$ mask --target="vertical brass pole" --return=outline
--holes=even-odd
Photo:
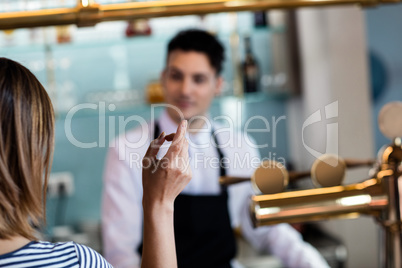
[[[383,178],[383,184],[389,199],[389,205],[383,212],[380,219],[380,224],[382,225],[381,232],[382,244],[380,248],[383,250],[380,253],[380,267],[393,268],[397,268],[402,267],[401,253],[402,253],[401,212],[401,205],[400,201],[402,186],[402,175],[395,174],[391,176]]]

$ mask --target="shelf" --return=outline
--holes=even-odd
[[[80,1],[75,7],[60,7],[51,9],[19,11],[15,12],[0,12],[0,29],[9,29],[46,26],[75,24],[79,26],[92,26],[104,21],[128,20],[132,19],[174,16],[223,12],[231,12],[251,10],[263,10],[285,8],[292,8],[310,6],[321,6],[345,4],[352,4],[367,5],[371,6],[385,2],[399,2],[395,0],[288,0],[260,0],[256,1],[240,0],[194,0],[190,1],[176,0],[158,0],[160,1],[128,2],[98,5],[100,4],[90,1]]]
[[[65,120],[69,114],[69,116],[73,115],[74,118],[98,117],[103,116],[112,116],[132,114],[149,114],[152,107],[151,105],[144,102],[130,103],[129,102],[121,103],[103,102],[78,104],[68,111],[56,112],[56,118],[59,120]],[[277,102],[277,101],[281,102],[289,98],[289,94],[283,93],[284,94],[273,93],[258,92],[254,93],[248,93],[241,97],[233,96],[224,96],[216,97],[211,105],[216,107],[225,102],[240,102],[245,105],[250,105],[268,102],[272,101]],[[155,108],[159,111],[164,108]],[[156,104],[157,107],[160,104]]]

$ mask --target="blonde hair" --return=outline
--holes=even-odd
[[[4,58],[0,58],[0,239],[6,239],[18,235],[35,240],[34,227],[40,225],[45,219],[46,193],[47,180],[51,165],[54,141],[54,113],[50,98],[41,84],[29,70],[17,62]]]

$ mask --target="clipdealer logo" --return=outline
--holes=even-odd
[[[132,115],[128,117],[111,115],[110,117],[106,115],[107,110],[112,112],[116,109],[116,105],[112,104],[107,105],[104,101],[97,104],[89,103],[79,104],[71,109],[66,116],[64,124],[64,128],[67,139],[75,146],[80,148],[109,147],[117,147],[125,149],[136,149],[149,145],[150,135],[148,131],[148,123],[145,118],[137,115]],[[233,134],[237,131],[233,120],[239,120],[243,123],[242,113],[242,103],[237,103],[236,110],[239,115],[234,118],[226,116],[220,116],[213,118],[198,118],[205,121],[208,127],[207,129],[200,129],[201,132],[206,131],[210,132],[212,121],[225,121],[228,126],[218,130],[218,132],[226,132],[228,139],[223,144],[214,146],[225,147],[231,147],[245,141],[248,146],[258,149],[267,147],[276,148],[277,126],[282,120],[282,125],[286,120],[286,116],[272,117],[272,122],[268,121],[268,118],[258,115],[248,118],[244,124],[244,132],[247,134],[244,140],[240,139],[235,143],[236,138]],[[302,127],[302,143],[305,149],[313,156],[317,158],[327,153],[338,154],[338,123],[326,123],[326,138],[325,151],[321,152],[313,148],[314,146],[306,142],[306,130],[316,124],[338,117],[338,100],[325,106],[324,109],[318,109],[305,120]],[[72,126],[73,117],[78,111],[87,109],[97,110],[99,114],[98,125],[99,125],[98,136],[95,141],[87,142],[81,141],[73,135]],[[114,142],[107,142],[116,136],[116,127],[119,134],[126,132],[128,124],[137,123],[142,131],[137,140],[133,141],[129,140],[123,134],[120,138],[124,145],[122,147]],[[248,139],[248,134],[253,133],[264,132],[271,138],[269,143],[266,139],[263,144],[257,144],[253,141]],[[161,105],[153,105],[151,108],[151,123],[156,117],[154,109],[159,108],[167,107],[175,109],[179,112],[178,108],[167,104]],[[261,128],[250,128],[251,121],[260,121],[262,124]],[[210,141],[206,144],[192,144],[191,138],[189,142],[192,146],[200,148],[211,146]],[[123,160],[127,155],[119,150],[119,159]],[[332,162],[327,164],[333,165]]]
[[[138,115],[125,116],[121,115],[107,115],[108,112],[112,112],[116,110],[116,105],[103,102],[96,103],[85,103],[77,105],[69,110],[64,121],[64,128],[66,137],[71,144],[79,148],[88,149],[97,147],[101,148],[118,146],[113,141],[117,134],[122,145],[131,149],[136,149],[148,146],[151,139],[150,124],[157,121],[156,111],[164,108],[174,109],[184,120],[184,116],[178,108],[169,104],[155,104],[151,105],[150,110],[151,119],[147,119]],[[189,130],[189,134],[194,133],[213,133],[218,134],[222,133],[225,138],[220,144],[215,144],[212,137],[210,141],[207,140],[201,143],[195,142],[190,138],[189,143],[192,147],[199,148],[207,148],[211,146],[222,148],[235,146],[235,144],[244,142],[249,146],[257,149],[270,147],[277,148],[277,137],[278,125],[285,124],[286,116],[273,116],[270,118],[259,115],[243,118],[242,107],[243,103],[239,100],[236,104],[235,114],[230,116],[226,115],[222,115],[211,117],[203,115],[193,117],[189,120],[189,124],[195,120],[199,120],[205,123],[203,127]],[[91,137],[93,141],[81,141],[82,133],[78,132],[73,134],[73,126],[74,116],[79,112],[87,109],[96,111],[98,116],[97,122],[98,132],[97,137]],[[129,125],[137,125],[140,132],[136,140],[127,139],[126,133]],[[268,135],[261,144],[256,143],[249,135],[251,133],[265,133]],[[237,122],[244,122],[243,132],[248,135],[237,135],[239,131],[237,127]],[[212,129],[215,122],[222,126],[217,129]],[[257,123],[258,127],[254,127]]]
[[[338,117],[338,101],[334,101],[324,107],[324,110],[318,109],[305,120],[302,127],[302,140],[304,148],[313,156],[316,158],[318,158],[324,154],[330,153],[338,155],[339,141],[338,136],[338,122],[332,123],[326,123],[326,135],[325,152],[322,153],[314,149],[307,144],[305,140],[305,132],[306,128],[310,127],[313,125],[323,121],[323,120],[327,120]],[[339,163],[335,163],[332,161],[327,161],[329,162],[323,161],[332,166],[335,166]],[[323,112],[324,116],[321,116]]]
[[[127,160],[140,163],[144,152],[152,139],[152,125],[157,118],[157,114],[164,109],[174,109],[183,118],[185,117],[177,107],[167,104],[153,104],[150,108],[150,113],[151,119],[147,119],[138,115],[127,116],[110,113],[116,110],[116,105],[111,103],[101,102],[97,103],[85,103],[77,105],[69,110],[64,121],[64,129],[66,137],[71,144],[82,149],[113,147],[117,148],[119,160]],[[198,150],[202,150],[210,147],[227,148],[233,148],[245,146],[256,149],[277,147],[277,138],[280,134],[279,129],[283,129],[286,122],[286,115],[267,117],[269,116],[256,115],[249,117],[244,117],[243,108],[244,103],[241,101],[235,101],[235,112],[228,115],[221,115],[213,117],[209,116],[196,116],[188,120],[190,124],[192,120],[201,120],[205,123],[202,128],[189,130],[188,137],[188,141],[191,149]],[[74,118],[77,113],[86,113],[85,110],[91,110],[99,116],[92,123],[98,129],[80,129],[73,127]],[[214,133],[214,135],[219,135],[219,144],[216,144],[213,135],[208,139],[197,140],[196,136],[190,135],[193,133]],[[167,141],[161,148],[159,156],[163,155],[170,145]],[[269,152],[265,157],[277,159],[281,157],[274,152]],[[253,134],[265,137],[259,140],[253,140]],[[135,133],[127,131],[129,127],[136,126]],[[220,127],[216,129],[212,129],[215,123]],[[89,133],[90,137],[84,134]],[[283,134],[279,137],[284,138]],[[279,161],[285,162],[285,159]],[[240,131],[240,124],[242,127]]]

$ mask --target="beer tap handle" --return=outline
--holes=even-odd
[[[346,164],[344,160],[340,156],[336,155],[327,154],[321,156],[314,161],[311,170],[311,176],[313,183],[316,187],[326,187],[337,186],[341,185],[344,179],[346,171]]]
[[[376,160],[374,159],[358,160],[360,159],[344,159],[344,161],[346,165],[347,168],[363,167],[366,166],[373,166],[376,162]]]
[[[294,181],[308,177],[312,174],[311,173],[310,171],[289,171],[289,181],[293,182]]]
[[[396,138],[400,142],[402,135],[402,102],[398,101],[394,101],[396,102],[391,102],[385,105],[381,110],[378,117],[378,124],[381,132],[385,136],[389,138],[394,141]]]
[[[324,187],[340,185],[344,178],[346,168],[354,168],[364,166],[372,166],[376,161],[371,159],[364,160],[350,159],[343,160],[341,157],[333,155],[323,155],[315,161],[311,170],[312,171],[292,171],[288,172],[282,164],[274,161],[264,161],[256,170],[251,178],[249,177],[221,176],[219,180],[219,184],[226,186],[243,182],[251,181],[253,188],[257,194],[268,194],[277,193],[283,191],[291,180],[291,182],[304,178],[312,176],[314,184],[318,187],[322,186]],[[341,162],[341,166],[337,166],[337,161]]]
[[[254,192],[258,194],[270,194],[279,193],[283,191],[287,186],[289,182],[289,174],[285,166],[281,163],[271,160],[266,160],[261,163],[260,167],[256,169],[251,178],[251,182]]]
[[[289,175],[285,167],[280,163],[275,161],[267,160],[261,163],[260,167],[255,170],[251,178],[245,177],[234,177],[228,176],[220,177],[219,181],[221,185],[227,186],[230,185],[243,182],[251,181],[252,187],[256,194],[270,194],[282,192],[288,184],[289,180]]]
[[[223,176],[219,178],[219,183],[224,186],[228,186],[234,184],[240,183],[242,182],[246,182],[251,180],[251,178],[243,177],[237,177],[227,176]]]
[[[337,186],[341,185],[345,177],[346,169],[349,168],[354,168],[368,166],[373,166],[376,162],[376,160],[372,159],[361,160],[357,159],[344,159],[336,155],[327,154],[319,157],[313,164],[311,170],[311,177],[313,182],[316,187],[326,187]]]

